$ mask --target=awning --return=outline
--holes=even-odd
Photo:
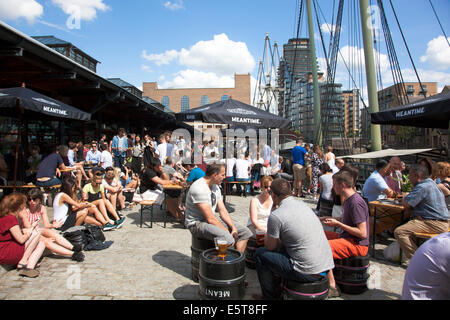
[[[89,113],[80,110],[76,108],[42,94],[36,92],[30,89],[21,87],[0,89],[0,108],[5,108],[14,109],[18,107],[35,112],[58,118],[72,119],[77,120],[86,121],[90,120],[91,116]]]
[[[399,150],[393,149],[386,149],[384,150],[376,151],[365,153],[350,155],[335,157],[337,158],[341,158],[364,159],[369,159],[380,158],[398,156],[403,156],[422,153],[430,151],[434,149],[397,149]]]
[[[385,124],[416,127],[448,129],[449,127],[450,115],[450,92],[445,92],[411,103],[407,105],[394,108],[371,114],[371,122],[374,124]]]
[[[245,127],[248,128],[283,128],[289,126],[290,122],[289,120],[236,100],[228,99],[229,100],[220,101],[182,112],[176,114],[177,120],[190,122],[199,121],[213,123],[225,124],[229,125],[233,128]]]

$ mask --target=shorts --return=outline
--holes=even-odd
[[[224,230],[220,228],[205,222],[198,221],[194,224],[187,227],[193,235],[201,238],[213,241],[216,239],[219,240],[225,240],[231,246],[235,244],[235,240],[231,233]],[[249,239],[253,235],[250,229],[237,223],[233,221],[238,233],[238,237],[237,242]],[[223,220],[219,218],[219,221],[230,231],[230,229]]]
[[[355,242],[351,239],[343,238],[339,238],[339,234],[335,233],[336,232],[325,231],[326,236],[329,242],[333,255],[333,259],[344,259],[357,256],[366,256],[368,252],[368,246],[364,246],[353,243]]]
[[[306,168],[303,166],[299,164],[295,164],[293,165],[294,179],[297,180],[302,180],[306,178]]]
[[[59,229],[62,233],[63,232],[72,227],[75,226],[77,214],[76,212],[73,212],[69,213],[67,218],[66,219],[64,223]]]

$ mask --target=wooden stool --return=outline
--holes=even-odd
[[[153,204],[156,202],[153,200],[144,200],[138,203],[141,205],[140,212],[140,226],[142,229],[143,215],[143,210],[145,206],[149,206],[151,207],[150,218],[150,228],[152,228],[153,218]]]
[[[426,233],[414,232],[414,236],[416,237],[418,241],[417,241],[419,246],[426,241],[440,234],[438,233]],[[448,232],[450,232],[450,226],[447,231]]]

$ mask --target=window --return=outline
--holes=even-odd
[[[170,110],[170,100],[168,96],[163,96],[161,102],[162,106],[163,104],[167,110]]]
[[[189,97],[185,95],[181,99],[181,112],[189,110]]]
[[[229,96],[227,95],[222,95],[221,100],[222,101],[224,101],[229,100]]]
[[[202,95],[201,100],[201,106],[205,105],[210,103],[209,97],[206,95]]]

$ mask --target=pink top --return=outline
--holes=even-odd
[[[31,213],[30,209],[28,207],[26,210],[27,218],[29,222],[31,225],[36,221],[40,219],[43,213],[44,208],[43,207],[41,204],[40,210],[36,213]]]

